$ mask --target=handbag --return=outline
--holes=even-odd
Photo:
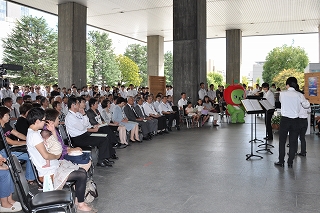
[[[87,153],[85,152],[80,155],[72,155],[66,154],[64,157],[64,159],[73,162],[71,163],[80,164],[88,164],[90,160],[90,153]]]
[[[85,193],[85,202],[87,203],[91,203],[94,199],[98,197],[98,193],[96,184],[95,183],[92,179],[89,179],[87,182]]]
[[[203,109],[202,111],[201,109],[201,114],[203,115],[207,115],[208,114],[208,110]]]

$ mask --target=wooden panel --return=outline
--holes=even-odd
[[[304,90],[305,96],[309,101],[310,103],[319,104],[320,104],[320,72],[317,72],[313,73],[305,73],[305,77],[304,75],[305,81]],[[311,85],[312,85],[310,81],[313,79],[311,78],[315,78],[313,80],[317,81],[316,82],[316,84],[314,84],[316,87],[315,91],[317,93],[312,95],[312,91],[313,89]]]
[[[155,95],[159,93],[160,91],[164,96],[166,93],[166,80],[164,76],[149,76],[149,92]]]

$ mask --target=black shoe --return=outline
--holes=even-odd
[[[288,147],[291,145],[287,144],[287,148]]]
[[[104,159],[103,162],[107,164],[111,164],[109,165],[116,163],[113,161],[108,159]]]
[[[164,132],[162,133],[168,134],[170,133],[166,130],[165,130],[161,132]]]
[[[113,146],[113,148],[117,148],[122,144],[118,143],[115,143]]]
[[[171,127],[168,127],[168,130],[169,132],[172,131]]]
[[[180,126],[178,126],[176,127],[179,132],[180,130]]]
[[[96,165],[99,167],[112,167],[112,165],[110,164],[108,164],[104,162],[99,163],[99,161]]]
[[[279,162],[275,162],[274,165],[277,166],[284,167],[284,163]]]
[[[293,164],[289,164],[288,162],[288,168],[292,168],[293,166]]]
[[[303,153],[299,152],[301,153],[297,153],[297,155],[302,156],[304,156],[305,158],[306,154],[307,153]]]
[[[118,159],[120,158],[115,154],[114,153],[111,157],[111,159],[119,160]]]
[[[127,147],[129,145],[123,144],[119,144],[121,145],[117,146],[117,149],[122,149]]]
[[[161,131],[157,133],[157,135],[161,135],[165,134]]]

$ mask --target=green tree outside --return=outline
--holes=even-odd
[[[293,69],[286,69],[281,72],[273,79],[273,83],[274,83],[282,90],[286,89],[286,87],[285,83],[287,79],[288,78],[294,76],[292,77],[296,77],[299,85],[300,89],[304,86],[304,73],[299,72]]]
[[[242,76],[242,84],[246,84],[244,85],[249,86],[248,83],[249,85],[249,81],[247,77],[246,76]]]
[[[3,46],[4,50],[3,57],[3,63],[8,64],[23,65],[23,71],[8,71],[8,74],[15,76],[10,79],[12,83],[21,85],[28,84],[32,85],[37,84],[45,85],[57,83],[58,74],[57,45],[57,32],[50,28],[48,26],[44,18],[40,18],[29,16],[25,16],[18,20],[11,34],[9,34],[7,38],[3,39]]]
[[[112,41],[109,37],[109,34],[105,32],[101,33],[97,31],[91,31],[88,33],[87,52],[87,71],[88,83],[94,84],[109,85],[113,85],[117,83],[120,79],[120,75],[119,68],[118,64],[116,60],[116,56],[114,52],[114,48],[112,46]]]
[[[139,68],[137,64],[129,58],[127,56],[119,55],[116,59],[116,60],[118,63],[119,69],[121,74],[120,79],[120,83],[126,86],[129,86],[129,84],[132,84],[136,86],[140,86],[142,79],[139,74]]]
[[[147,86],[148,82],[147,75],[147,46],[145,46],[138,44],[130,44],[126,49],[124,55],[125,56],[126,56],[136,63],[138,65],[139,69],[139,74],[142,79],[141,85],[143,86]]]
[[[166,84],[169,85],[173,85],[173,55],[171,51],[167,51],[164,55],[164,74],[166,78]]]
[[[217,90],[218,85],[223,85],[226,83],[223,81],[223,77],[222,74],[215,72],[209,72],[207,75],[207,81],[208,85],[213,84]]]
[[[299,72],[303,73],[309,62],[309,59],[304,49],[298,46],[298,47],[284,45],[281,47],[277,47],[268,53],[265,64],[264,63],[263,70],[264,70],[262,74],[263,81],[268,83],[270,84],[275,82],[271,82],[279,73],[285,69],[293,69]]]
[[[261,86],[260,83],[261,83],[260,80],[259,76],[256,80],[256,83],[254,84],[257,84]]]

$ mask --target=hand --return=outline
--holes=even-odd
[[[53,134],[55,131],[55,126],[53,121],[48,121],[48,123],[46,125],[48,130]]]
[[[113,122],[114,125],[118,126],[120,124],[117,122]]]
[[[143,121],[143,118],[136,118],[137,121]]]

